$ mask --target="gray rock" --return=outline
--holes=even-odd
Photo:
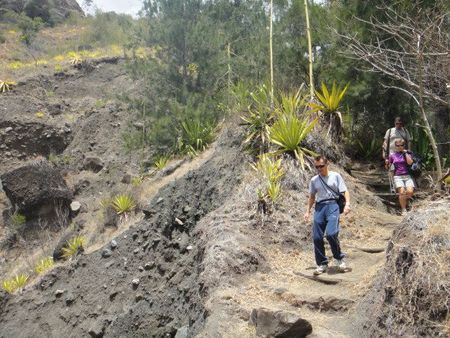
[[[188,326],[184,326],[180,328],[179,328],[176,333],[175,338],[187,338],[188,336],[189,331],[189,327]]]
[[[93,338],[99,338],[103,337],[104,333],[104,327],[103,322],[99,321],[98,321],[89,329],[88,334]]]
[[[155,263],[153,262],[149,262],[148,264],[147,262],[144,266],[144,269],[147,270],[147,271],[152,269],[155,265]]]
[[[104,164],[102,160],[100,158],[96,157],[86,157],[84,161],[83,162],[83,169],[86,170],[90,170],[94,172],[94,173],[98,173],[104,166]]]
[[[6,128],[5,129],[5,133],[7,133],[13,130],[13,128],[12,127],[8,127]]]
[[[126,174],[122,177],[121,182],[125,184],[130,184],[132,180],[132,175],[130,174]]]
[[[286,311],[275,311],[264,308],[260,308],[258,309],[253,309],[250,316],[250,323],[256,326],[256,334],[263,337],[294,338],[305,337],[312,332],[312,325],[306,320],[301,318],[297,315]]]
[[[79,212],[81,207],[81,203],[77,201],[73,201],[70,205],[70,206],[72,212],[77,213]]]
[[[135,290],[139,285],[140,283],[140,279],[138,278],[136,278],[132,280],[132,285]]]
[[[102,256],[103,258],[107,258],[111,256],[112,255],[112,251],[110,249],[106,248],[102,251]]]
[[[113,250],[117,248],[118,244],[117,244],[116,240],[112,239],[114,240],[111,240],[110,244],[110,248]]]
[[[64,290],[59,289],[55,291],[55,297],[58,298],[62,296],[65,291],[66,290]]]
[[[118,221],[119,223],[119,217],[116,211],[110,206],[108,206],[104,211],[104,226],[107,227],[117,227]]]

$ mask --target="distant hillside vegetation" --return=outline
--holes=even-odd
[[[0,21],[7,21],[10,16],[11,12],[19,13],[23,13],[31,18],[40,17],[43,21],[52,25],[62,21],[74,13],[85,15],[76,0],[0,0]]]

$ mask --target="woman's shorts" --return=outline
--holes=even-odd
[[[400,176],[394,176],[394,182],[395,188],[405,188],[410,187],[414,188],[415,186],[414,182],[410,175],[404,175]]]

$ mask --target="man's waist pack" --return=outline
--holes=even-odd
[[[414,178],[418,178],[421,174],[423,165],[422,162],[422,158],[416,154],[415,154],[412,152],[408,152],[408,154],[412,157],[413,161],[414,162],[410,165],[406,165],[408,166],[408,173]],[[406,154],[404,154],[405,160],[406,162]]]

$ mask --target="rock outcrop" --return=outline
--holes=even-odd
[[[72,193],[69,189],[60,173],[56,170],[45,160],[42,160],[37,162],[24,166],[3,174],[0,178],[5,192],[11,203],[13,211],[21,214],[25,216],[27,220],[39,219],[44,220],[53,219],[57,216],[68,214],[72,197]]]

